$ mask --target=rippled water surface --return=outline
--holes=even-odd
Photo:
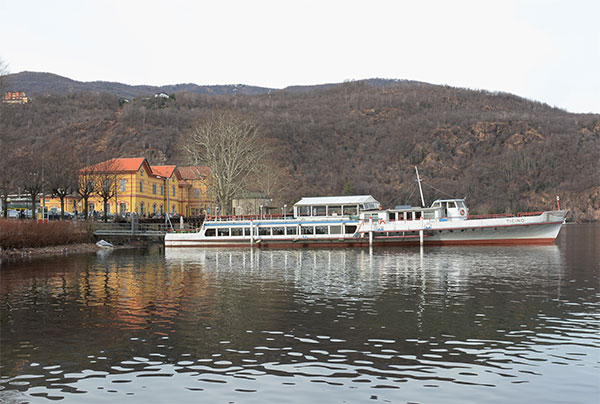
[[[405,403],[600,403],[600,226],[565,225],[555,245],[520,247],[457,247],[317,250],[182,249],[104,252],[100,254],[2,264],[0,272],[0,402],[11,403],[60,401],[71,403],[171,403],[189,402],[240,403],[288,402],[305,403],[384,402]]]

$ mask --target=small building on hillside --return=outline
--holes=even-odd
[[[6,92],[2,100],[3,103],[12,104],[25,104],[29,102],[29,98],[27,96],[25,92],[22,92],[16,91],[14,92]]]

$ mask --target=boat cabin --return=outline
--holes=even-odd
[[[435,219],[445,219],[449,220],[466,219],[468,215],[468,209],[465,203],[464,199],[439,199],[434,201],[431,207],[435,209]]]
[[[371,210],[377,210],[381,209],[381,204],[370,195],[357,195],[353,196],[339,196],[317,197],[304,197],[294,205],[294,218],[309,217],[336,217],[340,216],[351,217],[357,217],[360,212]]]

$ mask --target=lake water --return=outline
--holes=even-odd
[[[256,403],[275,402],[298,403],[600,403],[600,225],[566,225],[553,246],[449,247],[314,250],[176,249],[121,250],[99,254],[34,260],[20,263],[3,263],[0,272],[0,402],[8,403],[61,401],[67,403]]]

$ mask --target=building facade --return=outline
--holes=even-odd
[[[135,213],[143,217],[157,217],[165,214],[191,216],[203,213],[214,205],[214,199],[208,194],[208,187],[202,188],[200,179],[183,176],[179,168],[175,165],[151,166],[145,158],[118,158],[96,164],[80,170],[80,180],[82,186],[87,184],[96,191],[91,194],[87,202],[89,214],[104,214],[104,200],[100,195],[110,196],[107,201],[107,214],[124,216],[130,213]],[[84,211],[83,198],[74,195],[66,198],[65,203],[65,211],[72,213],[80,213]],[[49,210],[60,212],[60,199],[56,198],[46,199],[46,206]],[[184,172],[192,171],[197,172],[210,173],[206,167],[185,167]]]

